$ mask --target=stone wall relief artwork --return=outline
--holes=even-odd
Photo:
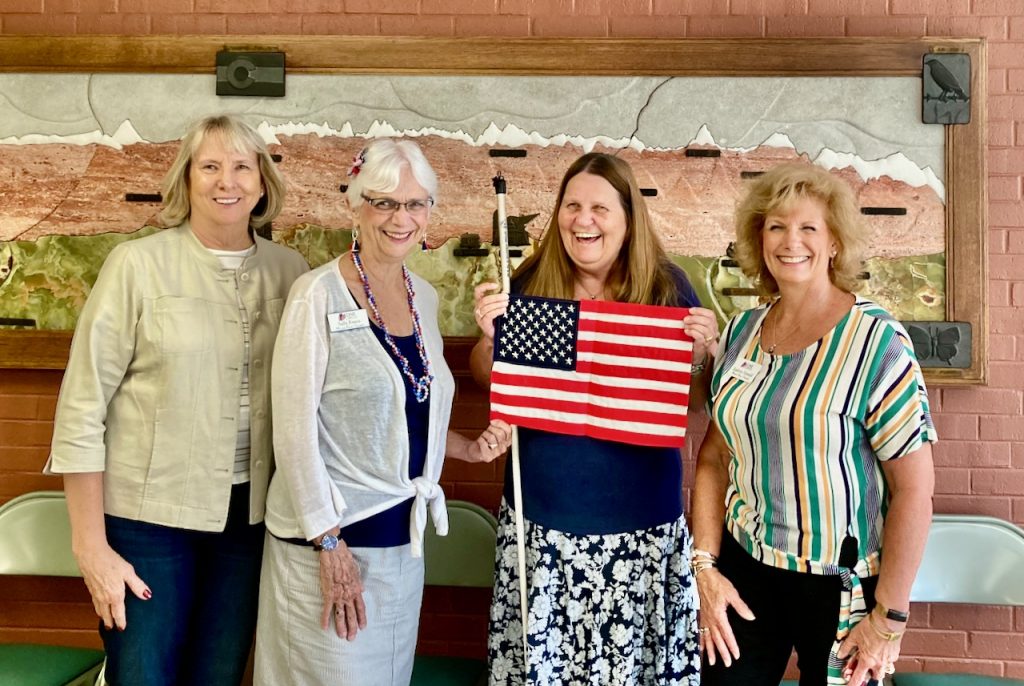
[[[633,166],[667,252],[685,269],[703,299],[723,319],[757,301],[727,253],[733,236],[732,212],[748,178],[782,161],[800,160],[827,168],[853,186],[873,240],[863,291],[903,320],[940,322],[947,319],[947,165],[945,128],[921,123],[922,78],[911,76],[515,76],[364,74],[288,74],[286,98],[218,98],[213,74],[0,73],[0,330],[70,330],[106,253],[117,243],[158,230],[159,187],[185,129],[198,117],[225,111],[238,112],[260,129],[288,182],[287,206],[272,226],[273,239],[299,249],[315,267],[348,249],[351,221],[340,190],[350,161],[368,138],[402,135],[416,139],[437,171],[441,185],[430,228],[429,251],[413,256],[410,266],[432,282],[442,296],[441,328],[447,336],[474,336],[471,287],[496,275],[495,250],[483,256],[458,256],[468,233],[490,249],[494,203],[491,177],[500,172],[508,182],[507,213],[536,241],[547,227],[560,178],[573,159],[591,149],[620,155]]]

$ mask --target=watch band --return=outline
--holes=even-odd
[[[876,600],[876,607],[886,619],[898,622],[908,622],[909,618],[909,611],[900,611],[888,608],[879,601]]]

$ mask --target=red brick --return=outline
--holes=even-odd
[[[1003,281],[989,280],[989,305],[993,307],[1010,307],[1010,303],[1012,282],[1008,281]]]
[[[1020,95],[1009,93],[1001,95],[995,95],[989,98],[988,107],[988,114],[991,120],[997,121],[1002,120],[1018,120],[1024,111],[1024,95]]]
[[[933,500],[934,510],[938,513],[965,514],[989,516],[1006,520],[1012,516],[1012,505],[1011,498],[1000,496],[952,495],[936,495]]]
[[[40,13],[44,11],[43,0],[5,0],[3,8],[4,13]]]
[[[990,359],[1008,361],[1016,359],[1017,352],[1016,339],[1014,336],[1002,335],[989,335],[989,353]]]
[[[1006,70],[1007,76],[1007,89],[1009,92],[1016,93],[1024,92],[1024,69],[1011,69]]]
[[[70,13],[86,14],[91,13],[108,13],[117,12],[119,9],[117,0],[44,0],[44,11],[49,14]]]
[[[934,414],[933,417],[940,440],[947,439],[978,440],[978,420],[977,416],[965,415]]]
[[[870,15],[884,15],[887,11],[887,0],[808,0],[808,13],[814,15],[845,16]]]
[[[988,145],[991,147],[1010,147],[1014,145],[1015,122],[1011,121],[990,121],[988,127]]]
[[[1021,14],[1021,9],[1019,0],[974,0],[974,5],[972,11],[973,15],[982,15],[1017,16]]]
[[[801,15],[807,15],[807,0],[731,0],[729,13],[735,15],[752,15],[770,17]]]
[[[1011,300],[1014,307],[1024,307],[1024,282],[1019,282],[1012,285],[1011,294]]]
[[[1008,92],[1007,74],[1008,70],[1004,68],[994,68],[988,70],[988,80],[987,87],[989,96],[1004,94]]]
[[[936,469],[935,480],[935,494],[958,495],[963,495],[971,492],[969,478],[971,471],[967,469],[951,468]]]
[[[450,36],[454,35],[454,17],[437,15],[428,16],[406,15],[383,15],[379,17],[380,31],[382,35]]]
[[[719,0],[654,0],[653,7],[653,13],[657,15],[677,15],[686,16],[709,15],[719,15],[724,14],[724,3]]]
[[[949,659],[930,658],[925,661],[925,667],[924,671],[938,673],[966,673],[993,676],[1002,676],[1002,663],[998,662],[969,659]]]
[[[115,13],[113,14],[79,14],[77,21],[77,33],[82,34],[125,35],[144,35],[150,33],[150,16],[146,14],[127,14]]]
[[[194,0],[194,11],[197,13],[261,13],[269,11],[269,0],[247,0],[243,3],[236,0]]]
[[[272,12],[279,12],[309,14],[342,14],[346,12],[346,3],[336,0],[270,0],[268,10]]]
[[[928,15],[927,20],[928,35],[961,37],[965,36],[976,37],[984,37],[990,39],[1005,39],[1008,34],[1008,23],[1005,17],[948,16],[942,13]]]
[[[989,220],[990,226],[997,227],[1006,227],[1011,228],[1024,226],[1024,207],[1020,203],[1012,202],[990,202],[989,207]],[[1020,271],[1024,276],[1024,268]]]
[[[1017,362],[990,361],[989,370],[989,387],[996,388],[1019,388],[1024,385],[1021,377],[1024,370],[1024,364]],[[1018,317],[1019,323],[1024,324],[1024,317]],[[1017,328],[1014,333],[1019,334],[1021,329]],[[1001,334],[1007,331],[999,330]]]
[[[116,10],[122,13],[187,13],[191,12],[193,5],[193,0],[120,0],[116,5]]]
[[[792,16],[790,17],[767,17],[765,33],[767,37],[800,37],[823,36],[842,36],[846,34],[845,17],[819,16],[808,17],[802,16]]]
[[[1010,659],[1020,658],[1024,653],[1024,635],[1001,632],[984,632],[978,631],[969,633],[970,656],[975,658]]]
[[[1019,231],[1011,230],[1006,232],[1006,243],[1005,252],[1008,254],[1024,254],[1024,231]],[[1015,278],[1019,277],[1019,273],[1018,273],[1010,278]]]
[[[3,33],[8,34],[41,35],[63,35],[74,34],[76,29],[76,16],[72,14],[58,14],[54,15],[38,14],[5,14],[2,16],[3,22]]]
[[[531,18],[526,16],[456,16],[455,21],[455,35],[460,36],[527,36],[531,34]]]
[[[967,607],[957,604],[933,603],[931,610],[931,629],[951,629],[997,631],[1013,631],[1014,625],[1014,608],[1009,606],[973,605]]]
[[[612,18],[622,16],[628,17],[633,16],[644,16],[651,15],[653,6],[653,0],[576,0],[573,4],[572,13],[583,16],[607,16]]]
[[[943,411],[956,413],[1003,414],[1019,414],[1022,409],[1022,392],[1018,390],[981,388],[971,389],[960,389],[948,388],[943,390]]]
[[[221,14],[154,14],[151,18],[151,31],[155,34],[176,34],[181,35],[196,34],[200,35],[223,34],[227,32],[227,24],[225,15]]]
[[[229,34],[276,35],[292,35],[302,33],[302,29],[304,17],[300,15],[289,15],[277,13],[267,13],[265,14],[243,14],[227,15],[227,30]]]
[[[1024,469],[1024,442],[1014,442],[1011,446],[1011,465],[1017,469]]]
[[[344,15],[302,15],[302,33],[312,35],[372,35],[378,33],[378,18],[371,14],[348,14]]]
[[[1021,181],[1020,177],[1010,176],[994,176],[989,178],[988,188],[990,201],[1019,201],[1021,198]]]
[[[1013,246],[1011,241],[1007,247],[1007,254],[1002,255],[998,254],[990,255],[990,271],[989,278],[995,279],[1012,280],[1020,277],[1021,271],[1021,266],[1020,259],[1015,255],[1020,254],[1013,248],[1018,246]],[[1007,234],[1011,239],[1016,232],[1011,231]],[[1006,333],[1009,331],[1001,330],[1000,332]]]
[[[49,446],[52,436],[52,425],[48,423],[29,421],[0,420],[0,445],[20,447],[33,446]]]
[[[1024,471],[1009,469],[987,469],[977,468],[971,471],[971,492],[975,494],[984,494],[1018,496],[1024,495]],[[985,418],[982,418],[982,423],[984,431]],[[1024,429],[1020,432],[1024,435]]]
[[[499,14],[521,14],[533,17],[548,15],[560,16],[574,14],[574,4],[572,0],[499,0]]]
[[[904,637],[900,648],[903,653],[919,656],[937,656],[960,655],[965,654],[967,643],[967,633],[963,631],[946,631],[918,629],[907,633]]]
[[[764,35],[764,27],[765,21],[763,17],[751,16],[724,16],[720,17],[696,16],[690,18],[687,29],[690,37],[760,37]]]
[[[1013,501],[1011,519],[1020,526],[1024,527],[1024,498],[1015,498]]]
[[[999,43],[993,43],[988,46],[988,65],[995,68],[1004,67],[1012,68],[1020,66],[1020,55],[1024,53],[1024,42],[1001,42]]]
[[[0,450],[0,461],[3,465],[4,471],[41,472],[50,452],[48,446],[36,446],[34,447],[5,447]]]
[[[612,17],[610,23],[610,35],[614,37],[642,37],[677,38],[686,36],[687,17],[682,17],[659,16],[657,17]]]
[[[532,34],[538,36],[561,37],[604,37],[608,35],[608,29],[609,21],[607,17],[593,16],[567,16],[563,17],[551,16],[544,16],[533,19],[532,28]]]
[[[496,14],[498,9],[498,0],[421,0],[422,14],[469,15],[477,15]]]
[[[11,419],[32,420],[37,419],[39,399],[37,396],[14,396],[0,396],[0,419]]]
[[[1024,146],[1024,122],[1016,122],[1016,131],[1014,140],[1014,144],[1018,146]]]
[[[894,15],[911,14],[932,15],[936,14],[947,15],[966,15],[970,13],[970,0],[891,0],[889,12]]]
[[[1009,32],[1008,37],[1012,40],[1024,40],[1024,17],[1018,16],[1011,16],[1009,26]]]
[[[1024,679],[1024,662],[1005,662],[1005,668],[1004,677],[1014,679]]]
[[[940,441],[935,446],[933,451],[936,468],[955,467],[1009,467],[1011,460],[1010,444],[1005,442],[951,441],[943,440],[940,434]]]
[[[862,17],[848,17],[847,22],[847,36],[887,36],[918,37],[926,35],[926,17],[880,17],[864,16]]]

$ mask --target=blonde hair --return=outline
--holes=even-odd
[[[835,244],[836,255],[831,260],[829,275],[831,282],[840,289],[851,292],[858,287],[867,238],[856,200],[850,186],[837,176],[813,164],[787,163],[776,166],[752,181],[745,196],[738,205],[735,220],[736,237],[735,257],[745,275],[752,279],[761,295],[771,298],[779,294],[778,284],[769,271],[764,260],[762,231],[766,216],[773,213],[786,211],[797,201],[809,198],[820,201],[826,209],[826,222]]]
[[[536,250],[520,265],[514,276],[521,283],[523,294],[568,299],[574,298],[575,267],[559,235],[558,216],[569,181],[580,173],[589,173],[605,179],[617,192],[626,216],[626,233],[623,244],[606,280],[606,286],[614,295],[615,301],[645,304],[678,305],[678,288],[672,275],[674,268],[653,228],[646,204],[629,164],[617,157],[602,153],[588,153],[577,159],[568,169],[561,182],[550,222]]]
[[[224,114],[204,118],[192,125],[184,137],[176,157],[164,178],[162,185],[164,207],[159,217],[167,226],[177,226],[190,217],[189,177],[193,158],[208,135],[219,136],[226,148],[241,154],[256,153],[264,193],[250,214],[249,226],[255,229],[273,220],[280,212],[284,204],[285,183],[269,153],[268,147],[258,132],[236,115]]]

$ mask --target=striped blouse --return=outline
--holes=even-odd
[[[936,440],[923,379],[909,339],[901,325],[875,303],[858,297],[852,308],[830,332],[804,350],[788,355],[770,355],[760,348],[761,327],[771,304],[744,312],[731,319],[723,335],[725,351],[718,356],[712,381],[713,416],[731,451],[726,506],[726,527],[754,558],[775,567],[820,574],[837,574],[840,567],[856,570],[858,577],[877,573],[882,527],[888,502],[887,486],[880,467],[882,461],[898,458]],[[852,561],[852,540],[840,566],[841,551],[847,538],[855,538],[857,559]]]

